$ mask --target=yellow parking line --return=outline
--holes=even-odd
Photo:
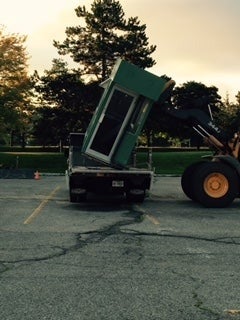
[[[159,225],[160,223],[160,221],[154,216],[148,212],[144,209],[137,205],[135,206],[135,210],[137,210],[137,211],[142,213],[149,221],[156,225]]]
[[[229,310],[225,310],[223,311],[231,315],[239,315],[240,314],[240,310],[238,309],[227,309]]]
[[[160,222],[157,218],[150,214],[146,214],[147,219],[151,221],[153,224],[158,225],[160,224]]]
[[[58,185],[40,204],[32,213],[24,222],[24,224],[29,224],[40,214],[42,210],[46,205],[54,196],[57,193],[60,188]]]

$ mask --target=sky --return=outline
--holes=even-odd
[[[146,34],[149,39],[149,44],[158,46],[152,57],[157,62],[149,71],[160,76],[165,74],[175,80],[177,86],[189,81],[201,82],[207,86],[215,86],[219,89],[219,93],[224,100],[229,95],[230,101],[234,102],[236,94],[240,91],[240,43],[239,39],[240,21],[240,0],[119,0],[126,18],[137,16],[142,24],[146,24]],[[0,0],[1,7],[0,14],[0,24],[5,26],[6,31],[10,33],[16,33],[27,36],[26,49],[30,56],[29,62],[30,72],[37,70],[40,74],[45,70],[50,69],[54,58],[60,58],[53,44],[53,39],[62,42],[65,38],[65,31],[66,27],[79,25],[80,20],[76,15],[74,9],[84,4],[89,11],[93,0],[43,0],[39,1],[29,0]]]

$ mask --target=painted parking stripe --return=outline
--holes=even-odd
[[[156,225],[159,225],[160,223],[160,221],[153,215],[146,210],[142,208],[138,205],[136,205],[135,204],[134,209],[137,211],[141,213],[151,222]]]
[[[24,222],[25,226],[27,224],[29,224],[41,213],[43,209],[47,204],[50,200],[52,200],[55,194],[59,191],[60,187],[58,186],[40,203],[40,204],[32,213]]]
[[[154,224],[157,225],[161,224],[160,223],[160,222],[156,217],[151,214],[147,213],[149,214],[146,214],[146,218]]]

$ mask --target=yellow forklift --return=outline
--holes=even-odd
[[[235,198],[239,197],[240,193],[240,164],[239,160],[240,140],[240,132],[235,133],[233,137],[228,139],[223,131],[215,125],[210,112],[209,115],[198,109],[191,109],[189,110],[178,110],[168,111],[170,115],[177,118],[191,126],[203,139],[205,143],[213,151],[212,155],[188,166],[183,173],[181,179],[181,183],[184,193],[191,199],[198,202],[207,207],[213,207],[218,208],[225,207],[231,204]]]

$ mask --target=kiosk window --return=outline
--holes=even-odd
[[[138,101],[134,111],[131,117],[129,124],[128,131],[134,133],[136,133],[137,130],[142,121],[142,116],[143,118],[146,110],[147,105],[148,107],[148,102],[144,97],[140,97]]]
[[[90,148],[94,150],[107,156],[109,155],[115,142],[117,139],[121,129],[124,121],[131,106],[135,97],[126,93],[126,92],[115,89],[108,103],[105,113],[104,117],[98,128]]]
[[[129,109],[133,101],[134,97],[126,93],[119,90],[115,89],[109,102],[107,108],[105,112],[105,115],[108,115],[119,120],[119,121],[124,120]]]

